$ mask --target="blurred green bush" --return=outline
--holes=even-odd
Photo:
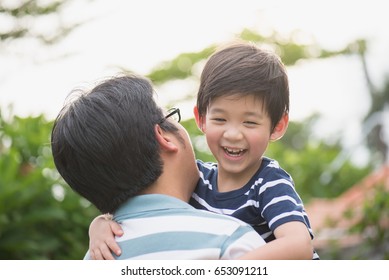
[[[98,213],[96,209],[69,188],[60,177],[54,166],[51,153],[50,142],[50,136],[52,125],[51,121],[46,120],[44,116],[22,118],[15,116],[4,117],[0,111],[0,259],[25,259],[29,260],[44,259],[79,259],[83,257],[88,247],[88,227],[90,222]]]

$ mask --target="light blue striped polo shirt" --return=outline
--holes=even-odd
[[[237,219],[196,209],[187,203],[173,197],[159,194],[150,194],[134,197],[119,208],[114,215],[114,220],[120,223],[124,232],[123,236],[115,239],[123,252],[117,259],[200,259],[234,259],[264,244],[264,240],[247,224]],[[89,252],[84,258],[89,260]]]

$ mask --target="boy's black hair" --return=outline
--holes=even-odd
[[[201,77],[200,85],[197,97],[197,105],[200,117],[205,117],[209,104],[217,97],[237,94],[239,96],[252,95],[260,99],[271,120],[273,130],[284,114],[289,112],[289,88],[286,70],[279,57],[269,51],[263,50],[250,43],[237,42],[223,47],[214,53],[208,60],[203,70]]]

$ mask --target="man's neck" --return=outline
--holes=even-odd
[[[161,194],[171,196],[181,200],[185,202],[189,202],[189,200],[193,192],[194,188],[187,183],[191,180],[187,180],[184,182],[176,177],[166,176],[169,174],[165,172],[155,183],[154,183],[145,190],[142,194]]]

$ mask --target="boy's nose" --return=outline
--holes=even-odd
[[[223,135],[224,137],[225,138],[231,140],[239,140],[243,138],[243,135],[239,129],[233,126],[230,126],[225,130]]]

